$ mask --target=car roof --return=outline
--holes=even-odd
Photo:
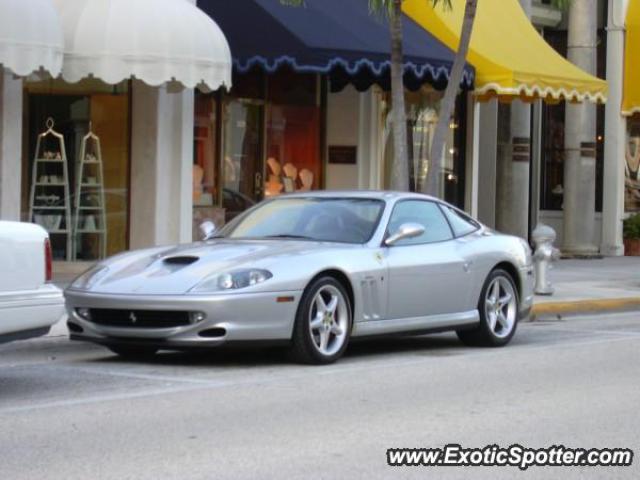
[[[320,191],[301,192],[282,195],[281,197],[292,198],[352,198],[377,199],[387,201],[404,198],[426,199],[440,201],[433,197],[418,193],[393,191],[371,190],[324,190]]]

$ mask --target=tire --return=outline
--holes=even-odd
[[[302,363],[319,365],[333,363],[342,356],[348,345],[352,324],[352,309],[348,295],[343,285],[333,277],[325,276],[315,280],[306,288],[297,311],[292,338],[291,354],[294,360]]]
[[[138,346],[112,345],[107,347],[114,353],[123,358],[133,360],[143,360],[151,358],[157,353],[158,349],[154,347]]]
[[[500,269],[495,269],[489,274],[483,286],[478,303],[478,310],[480,314],[480,322],[477,328],[457,331],[458,338],[467,345],[474,346],[500,347],[508,344],[516,332],[519,313],[519,298],[517,289],[510,274]]]

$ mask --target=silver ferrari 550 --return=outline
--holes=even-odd
[[[317,364],[333,362],[343,354],[351,338],[404,333],[423,333],[454,330],[466,345],[505,346],[514,335],[518,320],[529,313],[532,302],[532,274],[531,251],[524,240],[490,230],[447,203],[417,193],[361,192],[318,192],[289,195],[264,201],[244,213],[216,232],[210,231],[203,242],[173,247],[160,247],[124,253],[101,262],[75,280],[65,292],[71,338],[103,344],[119,355],[135,357],[155,354],[159,350],[179,350],[251,341],[286,343],[297,360]]]

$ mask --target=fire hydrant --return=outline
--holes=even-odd
[[[560,258],[560,251],[552,245],[556,238],[556,234],[553,228],[543,224],[539,224],[532,233],[532,239],[535,246],[535,251],[533,255],[533,259],[535,264],[535,282],[534,293],[540,295],[552,295],[554,291],[552,284],[548,279],[548,270],[552,267],[552,263]]]

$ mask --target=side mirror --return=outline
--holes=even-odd
[[[395,244],[399,241],[404,239],[413,238],[420,236],[425,233],[425,229],[422,225],[415,223],[405,223],[400,226],[397,231],[392,234],[384,242],[386,246],[391,246]]]
[[[204,241],[211,239],[216,233],[217,229],[215,225],[212,221],[205,221],[199,225],[199,230],[201,235],[201,239]]]

